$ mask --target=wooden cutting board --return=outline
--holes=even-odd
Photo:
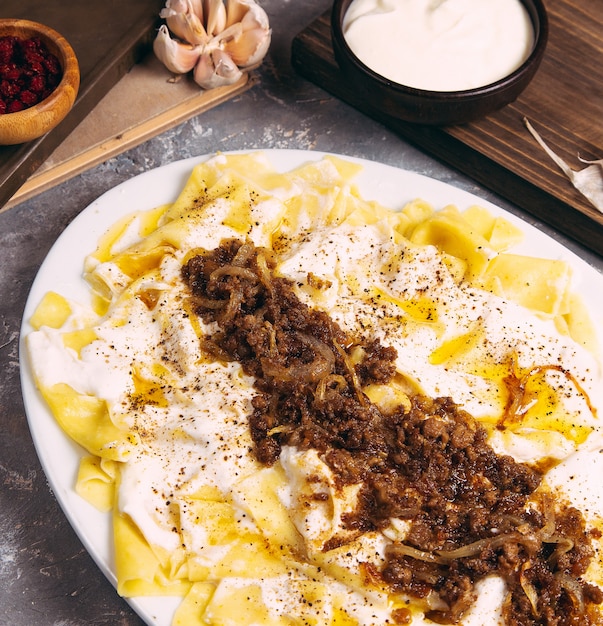
[[[7,210],[13,206],[153,137],[247,90],[257,82],[256,77],[246,73],[234,84],[203,91],[188,75],[175,80],[151,52],[138,63],[107,93],[85,118],[58,146],[0,210]]]
[[[71,113],[57,128],[41,139],[21,146],[0,146],[0,212],[156,135],[246,90],[256,82],[255,76],[245,73],[235,84],[208,90],[199,89],[190,76],[174,78],[151,52],[151,44],[159,23],[159,12],[166,0],[105,0],[99,3],[86,0],[43,0],[1,0],[0,17],[22,17],[48,24],[65,36],[74,48],[79,61],[82,78],[79,96]]]
[[[298,72],[339,98],[377,120],[435,157],[449,164],[556,229],[603,256],[603,215],[582,196],[536,142],[522,121],[527,118],[550,147],[576,171],[586,166],[579,159],[603,159],[603,0],[546,0],[550,24],[549,40],[545,57],[534,79],[517,101],[483,119],[464,125],[445,127],[422,126],[393,119],[379,110],[379,103],[363,99],[343,77],[333,55],[330,34],[330,13],[324,14],[295,37],[292,46],[292,63]]]
[[[75,52],[80,66],[81,82],[77,100],[69,115],[54,129],[41,138],[28,143],[15,146],[0,146],[0,207],[4,205],[23,183],[45,160],[62,141],[85,117],[130,68],[148,52],[156,28],[160,22],[159,13],[165,0],[0,0],[0,18],[24,18],[43,23],[55,29],[69,41]]]

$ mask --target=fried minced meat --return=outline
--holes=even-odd
[[[366,563],[366,580],[388,585],[392,593],[425,599],[427,618],[439,624],[457,624],[476,599],[475,584],[491,574],[503,577],[508,591],[502,609],[505,624],[515,626],[586,626],[603,624],[600,608],[603,592],[582,578],[595,555],[591,540],[601,534],[587,527],[579,510],[557,500],[541,486],[542,474],[536,469],[494,452],[487,442],[487,431],[449,398],[430,398],[413,394],[408,402],[385,411],[370,401],[362,389],[369,384],[387,384],[395,374],[396,349],[382,345],[379,339],[348,334],[323,311],[308,306],[299,299],[290,280],[275,275],[269,251],[238,240],[225,240],[217,249],[196,254],[184,264],[181,275],[190,288],[194,310],[206,324],[215,323],[218,329],[203,340],[203,348],[214,358],[239,362],[246,373],[254,377],[256,393],[249,422],[256,458],[268,466],[277,461],[284,445],[317,450],[340,486],[362,483],[357,508],[343,519],[348,529],[360,533],[389,527],[392,517],[407,521],[409,529],[403,541],[393,541],[386,550],[385,564],[380,570]],[[337,541],[325,549],[338,547]]]

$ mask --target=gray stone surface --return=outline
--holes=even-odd
[[[232,149],[289,148],[326,151],[372,159],[424,174],[472,192],[518,214],[531,223],[536,222],[465,177],[414,148],[394,134],[297,75],[290,65],[290,47],[293,36],[330,6],[328,0],[262,0],[273,26],[273,42],[268,56],[259,71],[260,82],[244,94],[173,129],[0,215],[0,280],[3,295],[0,299],[1,404],[0,409],[0,626],[77,626],[84,624],[134,626],[142,623],[126,602],[119,597],[79,541],[52,494],[37,457],[28,428],[21,397],[18,345],[21,318],[29,288],[44,257],[58,236],[83,209],[106,190],[142,172],[185,157]],[[603,261],[537,223],[594,265],[602,269]]]

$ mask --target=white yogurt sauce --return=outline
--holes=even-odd
[[[397,83],[421,89],[437,91],[460,91],[490,84],[510,74],[524,62],[533,49],[534,33],[530,18],[523,4],[517,0],[353,0],[344,18],[343,28],[346,41],[356,56],[366,65],[380,75]]]

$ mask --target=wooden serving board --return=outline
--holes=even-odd
[[[379,103],[363,99],[341,73],[333,55],[330,33],[330,12],[325,13],[294,38],[292,46],[292,63],[298,72],[334,95],[390,128],[435,157],[451,165],[549,225],[603,256],[603,215],[582,196],[536,142],[525,126],[523,119],[528,119],[548,145],[576,171],[585,167],[578,157],[588,160],[603,159],[603,0],[546,0],[550,31],[545,57],[533,81],[515,102],[483,119],[465,125],[442,127],[417,125],[390,118],[379,109]]]
[[[128,72],[100,101],[84,119],[49,156],[33,175],[25,182],[0,211],[5,210],[88,169],[237,95],[251,87],[257,80],[246,72],[235,84],[204,91],[188,76],[182,76],[176,81],[151,52]]]
[[[165,0],[103,0],[99,2],[88,0],[0,0],[0,17],[28,19],[42,23],[56,30],[66,38],[74,49],[79,64],[81,77],[79,93],[73,108],[67,116],[58,126],[42,137],[27,143],[13,146],[0,146],[0,208],[4,205],[61,142],[85,117],[130,68],[148,52],[156,29],[160,23],[159,12]]]
[[[247,73],[236,84],[207,91],[200,89],[188,76],[175,81],[153,55],[151,44],[160,23],[159,13],[166,0],[104,0],[98,3],[87,0],[0,0],[0,17],[19,17],[47,24],[65,36],[74,48],[80,66],[81,80],[79,95],[71,112],[57,127],[40,139],[19,146],[0,146],[0,212],[160,133],[246,90],[256,81]]]

